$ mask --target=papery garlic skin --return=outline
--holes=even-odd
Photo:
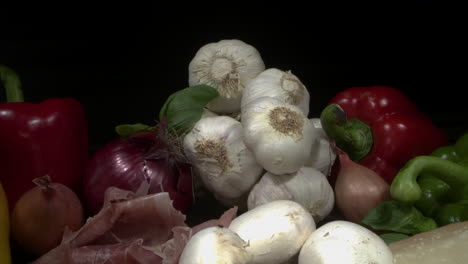
[[[300,169],[309,159],[314,136],[314,129],[311,123],[298,107],[285,103],[276,98],[268,97],[262,97],[254,100],[242,108],[242,113],[241,118],[243,126],[244,143],[254,154],[257,161],[266,170],[277,175],[293,173]]]
[[[245,264],[250,263],[252,257],[249,252],[245,249],[247,247],[248,243],[240,238],[236,233],[229,229],[215,226],[204,229],[198,232],[189,240],[182,253],[179,259],[179,264],[200,264],[198,263],[209,264],[227,263],[231,264]]]
[[[231,223],[229,228],[239,235],[242,239],[248,243],[246,249],[252,256],[251,264],[278,264],[287,263],[291,258],[295,258],[302,246],[310,235],[316,229],[316,225],[311,215],[306,209],[296,202],[287,200],[278,200],[264,204],[242,214],[234,219]]]
[[[206,107],[212,111],[219,114],[226,114],[239,112],[241,101],[243,91],[247,84],[260,73],[265,70],[265,66],[260,54],[256,48],[240,40],[234,39],[230,40],[222,40],[218,42],[206,44],[198,50],[195,56],[189,64],[189,85],[192,86],[200,84],[205,84],[216,88],[220,96],[209,103]]]
[[[260,181],[255,184],[249,194],[247,204],[249,210],[272,201],[279,200],[291,200],[297,202],[307,209],[314,219],[315,223],[319,223],[330,214],[334,206],[334,192],[325,175],[316,169],[309,167],[302,167],[298,172],[290,174],[275,175],[268,172],[261,177]]]
[[[311,154],[309,159],[306,164],[306,166],[315,168],[317,169],[327,176],[329,176],[334,162],[335,162],[337,155],[331,146],[330,141],[328,137],[323,129],[319,118],[313,118],[309,120],[315,129],[315,138],[311,150]]]
[[[262,72],[247,85],[243,93],[241,104],[242,107],[248,104],[258,98],[266,96],[276,98],[286,103],[294,105],[300,108],[307,117],[309,111],[310,95],[307,89],[299,79],[298,77],[291,73],[291,71],[282,71],[275,68],[271,68]]]
[[[186,135],[183,143],[184,151],[187,157],[206,188],[220,201],[238,201],[242,200],[242,196],[246,196],[250,190],[260,177],[263,171],[263,169],[256,161],[251,151],[249,151],[243,142],[242,126],[240,122],[228,116],[220,116],[216,117],[207,117],[202,119],[197,122],[191,132]],[[225,202],[227,206],[239,205]]]

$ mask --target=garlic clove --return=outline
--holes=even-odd
[[[230,40],[224,40],[214,43],[210,43],[205,45],[199,49],[189,65],[189,85],[192,86],[199,84],[207,84],[217,89],[220,95],[219,97],[208,103],[207,108],[212,111],[219,114],[227,114],[240,111],[240,107],[243,90],[249,82],[265,69],[264,63],[259,53],[256,48],[240,40],[234,39]]]

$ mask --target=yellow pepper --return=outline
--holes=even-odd
[[[1,183],[0,184],[0,264],[11,264],[11,254],[9,240],[9,215],[7,199]]]

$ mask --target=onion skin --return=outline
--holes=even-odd
[[[15,205],[11,218],[11,231],[12,237],[22,248],[36,256],[40,256],[59,245],[62,239],[63,233],[66,227],[73,231],[79,229],[83,224],[84,217],[83,208],[81,202],[75,193],[69,188],[59,183],[51,183],[49,176],[45,176],[33,180],[38,185],[22,195]]]
[[[127,137],[122,137],[110,142],[97,151],[88,164],[83,184],[83,189],[86,207],[92,215],[96,214],[102,207],[104,200],[104,194],[108,187],[115,187],[133,192],[137,192],[145,179],[149,184],[148,194],[168,192],[171,198],[174,202],[174,207],[184,213],[190,208],[193,200],[191,166],[183,161],[178,160],[177,153],[171,152],[169,143],[164,137],[159,135],[154,132],[141,132]]]
[[[352,161],[346,153],[338,149],[337,152],[339,156],[339,170],[336,181],[335,186],[336,205],[345,218],[349,221],[360,224],[369,211],[381,203],[390,199],[390,186],[386,181],[373,171],[359,164]]]

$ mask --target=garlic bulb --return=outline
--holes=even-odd
[[[246,249],[248,243],[240,238],[236,233],[229,229],[216,226],[206,228],[198,232],[189,240],[182,253],[179,260],[178,264],[194,264],[198,263],[211,264],[223,263],[238,264],[245,264],[250,263],[252,256]]]
[[[249,83],[244,90],[241,105],[242,107],[246,105],[257,98],[266,96],[270,97],[274,97],[286,103],[298,106],[303,112],[307,116],[309,112],[309,108],[310,96],[308,91],[306,88],[296,76],[289,71],[285,72],[275,68],[271,68],[262,72]]]
[[[258,183],[254,185],[248,197],[248,211],[260,205],[277,200],[291,200],[300,204],[308,210],[313,217],[316,223],[318,223],[330,214],[334,206],[334,192],[325,175],[313,168],[307,167],[303,167],[295,173],[282,175],[274,175],[268,172],[263,175]]]
[[[243,142],[242,127],[241,123],[228,116],[219,116],[217,117],[207,117],[202,119],[197,122],[191,132],[186,135],[183,143],[184,151],[194,168],[196,173],[200,178],[204,185],[219,201],[223,202],[228,206],[238,205],[235,201],[242,201],[242,196],[246,196],[250,190],[260,177],[263,171],[263,169],[256,161],[253,155],[246,147]]]
[[[242,95],[245,86],[254,78],[265,69],[264,63],[259,53],[253,46],[249,45],[242,41],[234,39],[232,40],[222,40],[216,43],[210,43],[200,48],[192,60],[189,65],[189,85],[192,86],[199,84],[204,84],[209,85],[217,89],[220,95],[219,97],[208,103],[207,108],[214,112],[222,114],[239,112]]]
[[[313,141],[314,128],[302,111],[297,107],[283,102],[278,99],[270,97],[261,97],[251,102],[243,107],[241,118],[244,129],[243,132],[245,145],[253,152],[258,163],[269,172],[279,175],[289,173],[293,173],[300,169],[308,161]]]
[[[311,149],[311,153],[310,158],[306,164],[306,166],[315,168],[317,169],[327,176],[330,175],[332,166],[335,161],[337,156],[336,153],[331,146],[329,139],[322,127],[320,120],[320,118],[313,118],[309,120],[312,124],[315,129],[315,134],[316,136]]]

